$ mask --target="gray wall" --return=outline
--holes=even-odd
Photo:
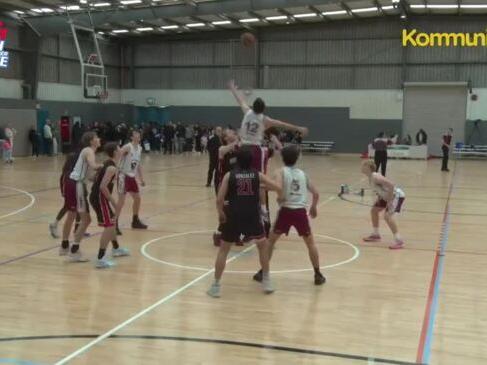
[[[0,109],[0,128],[6,128],[7,123],[11,123],[13,128],[16,129],[17,133],[14,139],[14,147],[13,152],[14,156],[23,156],[31,154],[31,146],[28,139],[28,132],[31,127],[35,127],[37,122],[37,117],[35,109],[28,110],[14,109]]]
[[[349,108],[327,108],[269,107],[266,112],[269,116],[308,127],[313,140],[321,140],[336,141],[336,152],[364,152],[367,148],[367,144],[381,131],[391,134],[401,134],[401,120],[373,120],[349,119]],[[239,108],[233,107],[181,107],[173,106],[169,108],[170,119],[174,122],[197,122],[205,124],[226,126],[231,125],[236,128],[240,126],[242,114]]]
[[[244,49],[239,42],[240,32],[204,32],[199,34],[148,39],[136,39],[126,52],[126,64],[130,64],[133,52],[134,70],[130,87],[142,89],[199,89],[224,88],[226,80],[233,76],[243,87],[278,89],[399,89],[404,81],[463,81],[472,80],[472,87],[487,87],[487,61],[485,47],[468,48],[454,47],[420,48],[402,47],[401,36],[403,28],[407,27],[426,32],[481,32],[485,27],[485,16],[418,16],[409,18],[408,24],[396,17],[324,22],[316,25],[308,25],[258,28],[258,53]]]
[[[124,104],[100,104],[94,103],[72,102],[44,101],[39,102],[41,109],[49,110],[49,118],[53,121],[58,121],[60,117],[65,115],[72,116],[80,116],[83,123],[91,123],[96,121],[101,122],[109,121],[118,123],[119,122],[126,122],[133,123],[134,121],[136,108],[132,105]]]

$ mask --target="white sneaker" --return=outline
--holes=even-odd
[[[49,230],[52,237],[53,238],[58,239],[59,237],[57,230],[57,223],[50,223],[49,226]]]
[[[262,281],[263,290],[265,294],[270,294],[274,292],[275,290],[272,284],[270,279],[268,278],[264,278]]]
[[[208,289],[207,294],[212,297],[215,298],[219,298],[220,296],[220,290],[221,286],[218,284],[213,283],[211,287]]]
[[[81,251],[79,250],[75,253],[69,253],[69,261],[72,262],[89,262],[90,260],[82,255]]]
[[[117,257],[130,256],[130,251],[126,248],[120,247],[117,249],[113,249],[112,247],[112,257]]]
[[[105,258],[101,258],[103,259],[97,259],[95,266],[95,268],[100,269],[105,269],[113,267],[115,264],[109,260]]]
[[[69,248],[63,248],[62,245],[59,249],[59,256],[66,256],[68,255],[70,251],[69,246],[67,247]]]

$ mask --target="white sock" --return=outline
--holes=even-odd
[[[375,235],[379,235],[379,227],[373,227],[373,234]]]
[[[266,205],[261,205],[261,209],[262,213],[267,213],[267,210]]]
[[[263,280],[269,280],[270,276],[269,277],[269,273],[263,273]]]
[[[394,234],[394,240],[398,241],[401,240],[400,234],[399,233],[395,233],[397,234]]]
[[[213,285],[218,286],[220,285],[220,279],[216,279],[215,278],[214,283]]]

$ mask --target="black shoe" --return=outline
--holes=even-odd
[[[260,270],[255,274],[254,273],[253,280],[254,280],[258,282],[262,282],[263,278],[263,274],[262,269]]]
[[[326,283],[326,278],[321,274],[315,274],[314,279],[314,284],[317,285],[321,285],[325,283]]]
[[[148,226],[144,224],[138,219],[132,221],[132,229],[147,229],[148,227]]]
[[[122,236],[122,233],[120,229],[118,228],[120,227],[116,227],[116,235],[118,236]]]

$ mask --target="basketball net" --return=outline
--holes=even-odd
[[[108,95],[108,91],[100,91],[97,93],[97,97],[100,103],[106,103],[108,99],[109,93]]]

